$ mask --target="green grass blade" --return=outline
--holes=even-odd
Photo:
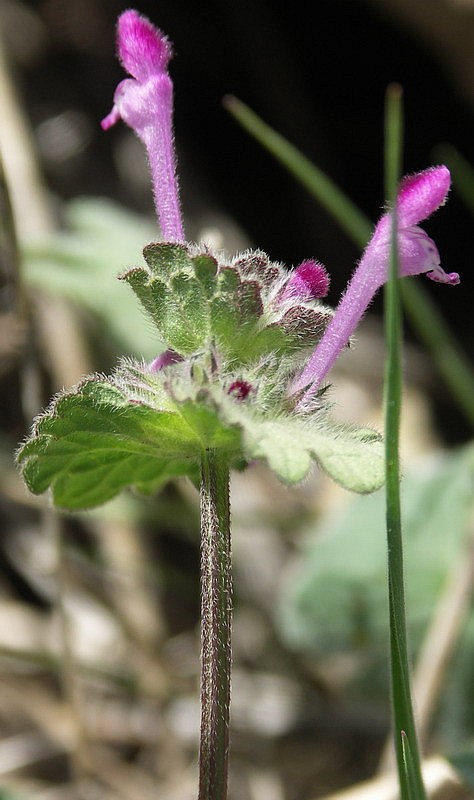
[[[323,171],[316,167],[289,142],[265,123],[247,106],[235,97],[225,97],[224,104],[233,117],[299,181],[328,213],[338,222],[342,229],[361,249],[365,247],[372,231],[372,223]],[[426,290],[420,284],[412,280],[402,282],[402,299],[408,318],[431,356],[436,367],[465,417],[474,429],[474,373],[467,358],[460,348]],[[448,166],[455,165],[448,160]]]
[[[425,800],[411,698],[406,625],[400,490],[399,438],[402,380],[402,324],[399,292],[396,199],[401,170],[402,132],[402,119],[401,90],[399,86],[390,86],[387,93],[385,128],[386,146],[386,193],[392,209],[392,226],[390,264],[390,277],[384,288],[385,309],[384,316],[387,353],[384,390],[385,417],[386,489],[386,509],[388,564],[390,645],[393,727],[401,796],[402,800]],[[405,754],[404,739],[410,751],[410,765],[408,769]]]
[[[249,107],[233,96],[227,96],[224,100],[224,106],[241,125],[246,130],[286,168],[318,201],[360,247],[364,247],[369,238],[372,227],[371,222],[322,170],[317,167],[293,145],[259,118]]]
[[[417,781],[416,770],[413,762],[413,758],[409,741],[405,731],[401,731],[401,743],[403,756],[404,768],[409,800],[417,800],[418,796],[417,791]]]

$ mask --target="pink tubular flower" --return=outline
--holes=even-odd
[[[121,82],[115,92],[113,109],[100,125],[106,131],[120,119],[126,122],[136,133],[146,146],[152,174],[156,209],[163,237],[166,241],[184,241],[184,236],[177,183],[172,121],[173,111],[173,86],[166,67],[172,55],[171,44],[161,31],[153,26],[148,19],[129,9],[120,16],[117,28],[118,55],[124,68],[132,77]]]
[[[323,336],[302,372],[291,385],[290,395],[308,387],[296,407],[302,409],[318,390],[337,357],[346,345],[376,292],[388,280],[391,242],[391,213],[386,213],[380,219],[369,243]],[[404,178],[401,183],[397,200],[398,244],[399,273],[401,277],[425,273],[432,280],[453,285],[459,284],[459,275],[455,273],[446,274],[441,267],[439,254],[435,244],[417,224],[432,214],[446,199],[450,186],[450,172],[445,166],[438,166]]]

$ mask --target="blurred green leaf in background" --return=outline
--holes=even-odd
[[[107,199],[80,198],[65,204],[63,218],[65,228],[43,243],[25,247],[24,256],[24,276],[30,285],[65,297],[93,313],[99,320],[105,337],[111,336],[118,351],[125,355],[138,355],[152,360],[164,347],[152,331],[129,288],[115,278],[125,268],[144,263],[140,256],[145,244],[156,240],[159,234],[155,226],[136,214]]]
[[[309,531],[297,565],[280,600],[278,618],[281,635],[289,647],[317,659],[342,655],[351,656],[353,667],[346,689],[353,701],[362,699],[370,705],[386,704],[387,675],[386,650],[388,637],[387,620],[385,539],[383,535],[384,495],[380,492],[371,496],[351,500],[342,512],[326,518],[316,530]],[[416,654],[448,575],[454,569],[466,544],[467,525],[472,504],[472,486],[474,474],[474,448],[470,445],[450,454],[433,456],[415,471],[410,471],[402,481],[402,502],[404,507],[407,604],[410,610],[411,649]],[[458,741],[468,734],[474,721],[474,682],[470,665],[474,657],[474,619],[470,619],[465,630],[454,668],[450,673],[443,706],[443,735],[447,741]]]

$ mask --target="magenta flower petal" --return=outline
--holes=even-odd
[[[293,272],[284,287],[281,295],[278,300],[281,302],[293,298],[302,300],[309,299],[315,299],[325,297],[329,290],[330,278],[324,266],[317,261],[309,259],[302,262]]]
[[[183,357],[175,351],[171,349],[168,349],[155,358],[149,365],[150,370],[153,372],[158,372],[164,368],[179,362],[183,361]]]
[[[399,192],[397,209],[400,228],[409,227],[417,224],[428,217],[442,205],[446,200],[451,184],[450,173],[446,166],[433,167],[416,174],[407,176],[401,182]]]
[[[119,57],[124,69],[138,81],[144,81],[149,77],[165,70],[172,56],[172,47],[166,36],[159,29],[154,27],[148,19],[134,10],[127,10],[120,16],[117,27],[118,51]]]

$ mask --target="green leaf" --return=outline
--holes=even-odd
[[[295,432],[290,425],[279,422],[265,422],[261,421],[254,426],[246,425],[244,436],[244,444],[249,455],[254,458],[265,460],[272,471],[284,482],[288,484],[295,484],[302,480],[307,474],[311,465],[311,456],[307,447],[297,440],[295,445]]]
[[[157,279],[152,279],[149,272],[141,268],[134,268],[124,273],[119,276],[119,280],[126,282],[132,289],[146,311],[150,316],[158,330],[163,340],[166,341],[166,336],[163,325],[163,318],[168,305],[171,294],[170,290],[162,282]]]
[[[235,332],[238,331],[239,314],[236,305],[232,302],[232,298],[227,297],[223,295],[220,295],[211,299],[210,306],[210,316],[212,331],[219,345],[226,354],[232,353],[236,348]],[[240,336],[238,343],[240,347]]]
[[[177,271],[184,271],[191,274],[193,268],[192,261],[186,245],[175,243],[153,243],[145,247],[143,251],[143,255],[153,275],[163,280],[168,281]]]
[[[256,363],[264,356],[304,353],[318,341],[331,315],[330,310],[299,307],[290,309],[282,320],[274,320],[274,308],[263,307],[262,293],[285,275],[280,267],[269,262],[268,257],[260,253],[249,253],[233,266],[218,263],[216,259],[205,252],[192,255],[192,247],[188,245],[154,244],[145,248],[144,255],[151,269],[133,268],[122,275],[121,279],[128,283],[153,321],[166,345],[185,357],[195,355],[207,349],[209,353],[216,346],[232,369]]]
[[[328,475],[349,490],[361,493],[372,492],[382,486],[384,477],[383,453],[379,436],[372,431],[368,434],[347,427],[290,416],[272,420],[266,420],[249,413],[246,408],[227,403],[222,412],[225,417],[242,428],[244,451],[247,459],[263,459],[280,480],[291,485],[299,482],[307,475],[314,460]]]
[[[263,307],[259,284],[256,280],[242,280],[235,267],[223,266],[218,270],[217,260],[205,253],[191,256],[187,245],[154,244],[145,248],[144,254],[152,272],[137,268],[133,268],[121,276],[131,287],[152,319],[165,343],[183,356],[191,355],[217,342],[226,357],[231,360],[234,366],[248,364],[273,351],[280,351],[290,346],[291,336],[274,324],[266,327],[262,321]]]
[[[18,455],[25,480],[32,492],[39,494],[51,486],[55,504],[62,508],[75,509],[92,507],[110,499],[126,486],[145,487],[148,492],[176,475],[193,474],[200,444],[192,430],[179,414],[167,411],[158,412],[144,405],[131,404],[119,390],[104,382],[91,380],[82,385],[76,393],[59,397],[47,413],[37,421],[34,437],[25,444]]]
[[[219,272],[217,276],[217,288],[219,292],[233,295],[237,288],[241,282],[240,276],[236,269],[224,266]]]
[[[209,328],[209,306],[203,287],[195,277],[185,272],[177,272],[170,279],[170,286],[165,285],[162,281],[142,269],[132,269],[122,275],[121,279],[128,283],[153,321],[160,335],[167,345],[182,355],[189,355],[202,348],[208,336]],[[155,252],[160,246],[153,245]]]
[[[276,325],[270,325],[261,329],[254,330],[240,340],[239,360],[241,364],[246,365],[256,361],[268,354],[280,354],[290,351],[292,343],[290,337],[286,336],[282,328]]]
[[[145,299],[144,306],[155,323],[159,331],[163,331],[162,334],[164,341],[169,344],[166,331],[166,324],[167,316],[172,298],[172,294],[170,290],[164,283],[157,279],[153,279],[149,285],[149,299]]]
[[[211,256],[203,254],[193,258],[194,269],[196,277],[200,282],[205,292],[207,298],[210,298],[214,293],[217,283],[216,278],[218,265],[216,259]]]
[[[20,449],[18,457],[26,483],[33,493],[40,494],[51,487],[55,505],[69,510],[89,508],[106,502],[128,486],[149,494],[155,491],[168,480],[184,475],[196,479],[202,451],[207,448],[217,448],[227,452],[230,464],[240,455],[240,435],[235,427],[221,422],[214,407],[190,400],[175,404],[172,410],[160,410],[133,400],[122,390],[102,379],[88,379],[73,393],[59,396],[43,416],[38,418],[32,436]]]
[[[173,328],[180,325],[182,330],[177,333],[186,343],[187,349],[179,349],[174,332],[174,345],[170,335],[167,340],[178,352],[190,354],[201,348],[208,337],[209,331],[209,306],[204,290],[200,282],[194,277],[181,272],[173,276],[171,283],[173,294],[173,300],[176,304],[176,310],[174,314],[170,310],[167,315],[170,320],[175,316]]]
[[[241,444],[238,426],[223,420],[216,406],[190,400],[179,404],[179,412],[183,421],[187,423],[200,443],[200,449],[220,449],[228,452],[230,461],[234,459],[236,454],[241,455]]]
[[[287,429],[279,424],[268,423],[264,440],[260,442],[260,448],[265,450],[269,465],[283,481],[291,483],[301,480],[308,472],[305,462],[308,457],[313,458],[324,471],[344,488],[360,493],[372,492],[381,487],[383,483],[383,456],[380,442],[370,443],[358,441],[357,437],[353,437],[350,430],[336,429],[318,429],[302,428],[298,431],[293,430],[294,425],[289,425]],[[295,460],[301,458],[301,467],[296,467]]]

